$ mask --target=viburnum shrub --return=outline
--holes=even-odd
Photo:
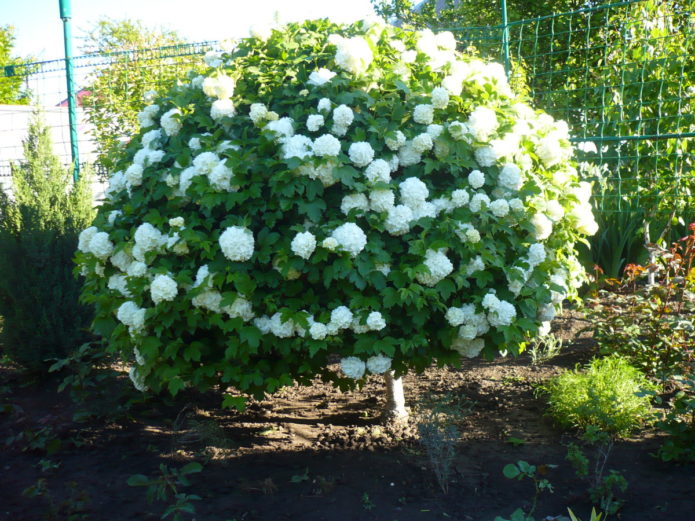
[[[176,392],[185,386],[230,388],[259,395],[296,381],[305,384],[318,375],[346,388],[370,373],[420,371],[436,360],[446,364],[462,357],[521,351],[526,339],[546,328],[564,298],[573,297],[584,276],[572,244],[596,229],[588,201],[591,189],[574,169],[566,124],[532,108],[510,90],[502,66],[459,54],[452,33],[409,32],[374,19],[343,27],[322,19],[259,32],[220,55],[207,55],[207,73],[185,79],[164,98],[156,99],[140,113],[141,132],[133,137],[111,178],[107,198],[92,226],[82,233],[77,259],[87,277],[83,298],[96,306],[95,330],[109,338],[110,346],[135,361],[132,376],[137,386]],[[328,363],[338,354],[342,371],[334,372]]]

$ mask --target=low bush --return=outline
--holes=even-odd
[[[657,387],[653,384],[637,369],[630,365],[628,361],[619,357],[608,357],[593,360],[584,371],[579,369],[567,371],[549,380],[541,389],[547,396],[550,414],[561,427],[584,429],[589,426],[594,426],[616,437],[624,437],[652,420],[652,410],[649,396],[643,395],[645,391],[656,391]]]

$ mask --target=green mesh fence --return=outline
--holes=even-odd
[[[595,207],[605,213],[633,214],[648,220],[667,220],[673,215],[693,219],[695,176],[693,171],[695,127],[695,52],[693,37],[695,0],[631,0],[521,21],[511,21],[506,25],[513,84],[526,84],[534,105],[568,122],[586,175],[595,179]],[[81,161],[96,161],[99,152],[93,138],[95,126],[101,131],[100,149],[108,149],[136,129],[135,115],[143,103],[143,94],[150,89],[164,91],[187,70],[201,66],[203,53],[216,48],[216,41],[177,46],[74,58],[74,63],[80,106],[79,127]],[[69,162],[69,135],[67,108],[59,105],[66,99],[63,59],[0,69],[0,82],[21,76],[36,101],[49,113],[59,153]],[[9,171],[8,162],[21,159],[21,143],[30,107],[0,106],[0,178]],[[483,57],[504,61],[503,26],[458,28],[453,30],[463,47],[474,46]]]
[[[105,174],[108,166],[99,161],[100,155],[110,147],[127,138],[137,129],[136,115],[144,104],[143,96],[148,90],[165,91],[189,70],[202,67],[204,54],[218,46],[215,41],[104,54],[86,55],[72,58],[76,88],[80,163],[94,164]],[[31,105],[0,105],[0,187],[9,185],[10,163],[20,163],[23,158],[22,141],[25,137],[32,112],[38,107],[51,130],[56,152],[66,165],[71,162],[65,62],[61,59],[16,66],[0,67],[0,82],[9,82],[21,78],[24,90],[30,93]],[[98,144],[95,138],[97,132],[101,139]]]

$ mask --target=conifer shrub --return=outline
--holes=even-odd
[[[73,275],[73,258],[80,230],[93,219],[92,197],[88,176],[73,185],[69,171],[54,154],[50,131],[37,112],[31,122],[24,145],[24,163],[12,167],[12,194],[0,193],[0,303],[0,315],[3,320],[0,342],[1,349],[14,362],[31,372],[43,372],[50,366],[49,359],[65,357],[88,337],[87,327],[92,317],[90,308],[78,302],[81,284]]]

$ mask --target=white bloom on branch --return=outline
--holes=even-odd
[[[366,195],[362,193],[352,193],[344,196],[341,202],[340,208],[342,213],[346,215],[353,209],[357,209],[365,212],[369,210],[369,202]]]
[[[384,329],[386,326],[386,322],[381,313],[377,311],[373,311],[367,316],[366,324],[370,330],[377,331]]]
[[[432,287],[442,280],[452,272],[454,268],[452,263],[443,251],[436,251],[431,249],[426,252],[424,264],[428,269],[428,272],[424,273],[419,273],[415,276],[417,281],[424,285]]]
[[[142,223],[136,230],[134,237],[135,244],[141,248],[143,252],[147,252],[155,250],[163,245],[163,236],[161,232],[149,223]]]
[[[409,177],[400,183],[399,187],[401,202],[413,210],[424,203],[429,195],[429,191],[425,183],[416,177]]]
[[[363,250],[367,243],[367,237],[361,228],[354,223],[349,222],[340,226],[333,231],[331,235],[338,243],[341,248],[349,253],[353,257],[355,257]]]
[[[437,87],[432,90],[431,95],[432,104],[434,108],[438,109],[442,109],[446,108],[449,102],[449,91],[445,88],[441,87]]]
[[[366,366],[365,362],[356,357],[352,356],[351,357],[343,358],[340,363],[342,372],[348,377],[354,379],[358,379],[362,377],[365,372]]]
[[[316,248],[316,238],[311,232],[305,231],[307,232],[301,232],[296,234],[291,243],[291,251],[305,260],[309,258]]]
[[[391,190],[386,189],[382,190],[372,190],[369,194],[369,205],[372,210],[378,212],[387,212],[391,208],[393,208],[395,203],[395,195]]]
[[[433,105],[427,104],[419,104],[414,108],[413,113],[413,120],[417,123],[427,125],[431,124],[433,121],[434,113],[434,109]]]
[[[324,134],[314,140],[312,147],[314,154],[319,157],[335,157],[339,155],[341,150],[341,145],[339,140],[330,134]]]
[[[329,82],[332,78],[336,76],[336,73],[325,68],[320,68],[310,74],[308,82],[310,85],[319,86],[323,85]]]
[[[182,123],[179,118],[182,114],[178,108],[173,108],[163,114],[160,120],[160,124],[163,129],[168,136],[176,136],[182,127]]]
[[[388,183],[391,181],[391,170],[389,165],[384,159],[376,159],[369,164],[365,170],[365,176],[368,182],[372,184],[379,182]]]
[[[236,112],[234,104],[231,99],[218,99],[212,103],[211,110],[210,114],[213,120],[217,121],[225,117],[230,117],[234,116]]]
[[[367,370],[373,374],[383,374],[391,369],[392,359],[388,357],[381,355],[377,355],[371,357],[367,360],[366,365]]]
[[[469,174],[467,178],[468,182],[472,188],[477,189],[481,187],[485,184],[485,175],[481,171],[477,170],[472,170]]]
[[[307,121],[307,129],[311,132],[315,132],[319,130],[324,124],[324,115],[319,115],[313,114],[308,116]]]
[[[387,218],[384,224],[385,229],[392,235],[397,236],[407,233],[410,229],[410,223],[413,219],[413,211],[408,206],[402,205],[397,205],[397,206],[389,208]]]
[[[158,274],[160,275],[156,275],[150,286],[150,292],[152,300],[156,305],[163,301],[173,301],[178,292],[178,289],[176,281],[168,275]]]
[[[350,145],[348,152],[349,157],[353,164],[358,167],[364,167],[370,164],[374,158],[374,151],[369,142],[355,142]]]
[[[295,157],[302,159],[313,155],[313,143],[310,137],[298,134],[284,140],[282,147],[284,159],[289,159]]]
[[[223,99],[228,99],[233,96],[235,85],[234,79],[224,74],[218,74],[218,75],[207,77],[203,80],[202,87],[203,92],[208,96],[212,98]]]
[[[264,104],[260,103],[252,103],[250,109],[249,116],[255,125],[259,126],[266,118],[268,114],[268,109]]]
[[[219,244],[225,257],[230,260],[243,262],[248,260],[252,257],[254,250],[254,238],[252,232],[246,228],[237,226],[228,227],[220,236]]]
[[[349,73],[359,76],[365,73],[373,61],[373,55],[370,46],[364,38],[358,36],[350,38],[342,38],[336,43],[337,49],[335,57],[335,61],[338,66]]]
[[[553,225],[552,221],[542,213],[536,213],[531,219],[531,223],[535,231],[533,232],[535,240],[539,241],[547,239],[550,235],[552,233]]]
[[[395,132],[395,137],[393,138],[386,137],[385,141],[386,145],[390,150],[394,151],[398,151],[406,142],[406,136],[399,130]]]

